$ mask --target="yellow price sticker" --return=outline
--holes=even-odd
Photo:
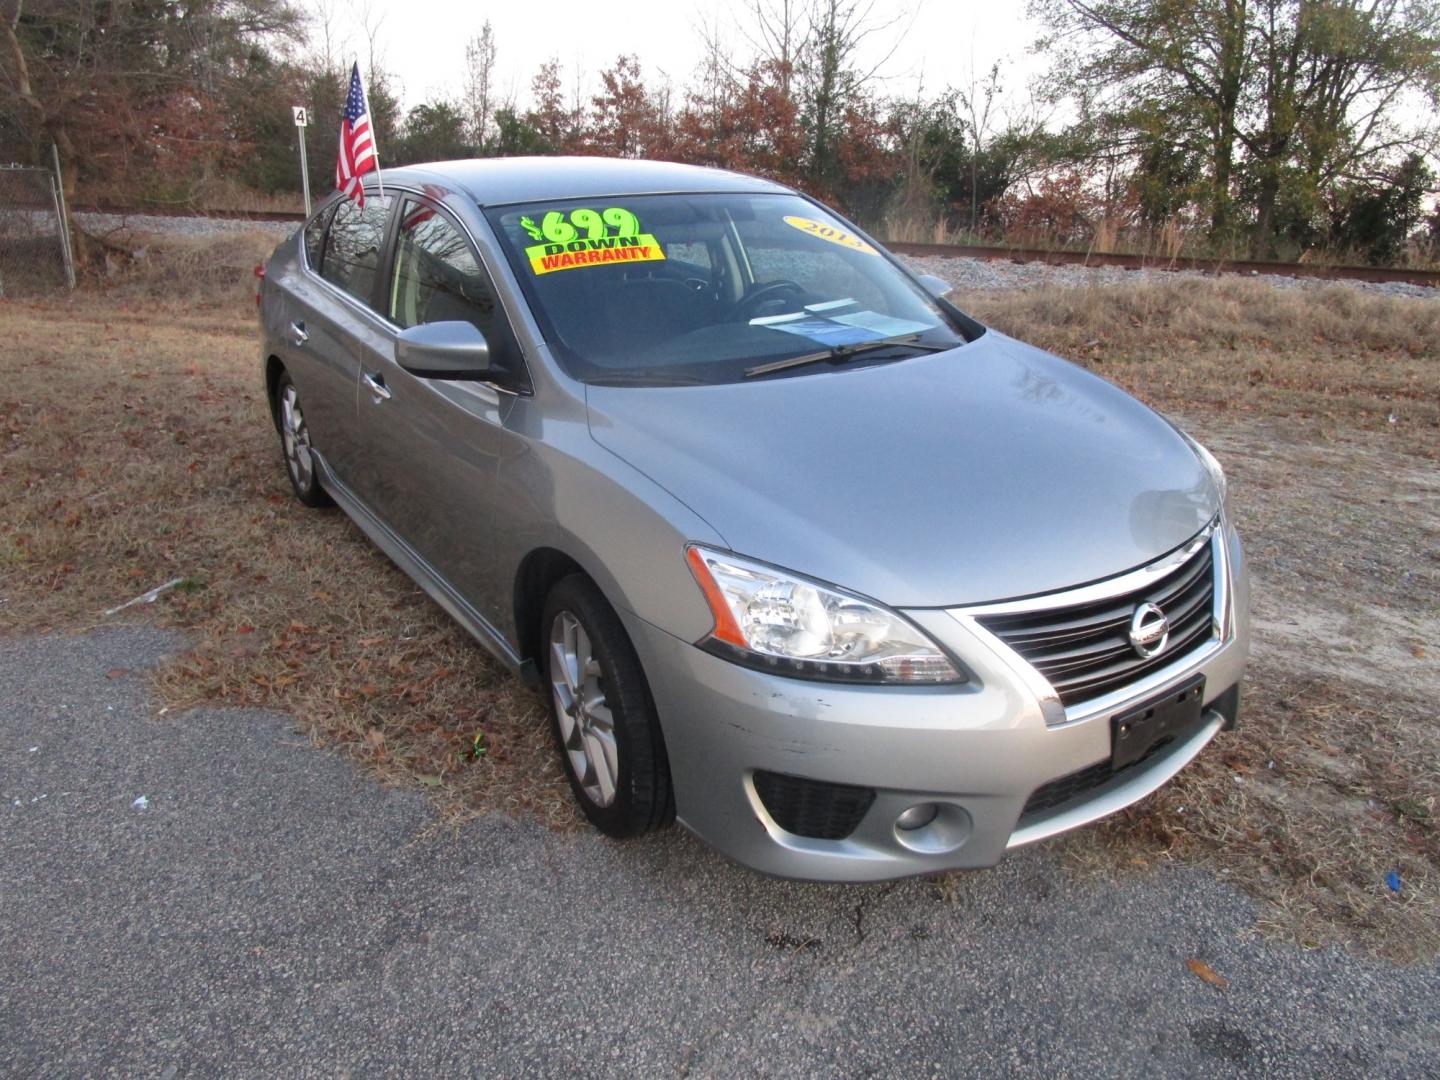
[[[525,252],[534,273],[540,275],[560,270],[638,261],[662,261],[666,258],[663,248],[652,234],[640,234],[632,236],[604,237],[593,239],[578,239],[563,243],[545,243],[526,247]]]
[[[826,241],[871,255],[879,255],[878,251],[871,245],[859,238],[838,228],[807,218],[796,216],[784,216],[783,221],[792,227]]]
[[[539,222],[528,216],[520,216],[518,223],[534,243],[524,249],[534,274],[540,275],[560,270],[638,261],[663,261],[666,257],[663,248],[653,234],[643,233],[637,216],[626,208],[613,205],[600,211],[588,207],[545,213]]]

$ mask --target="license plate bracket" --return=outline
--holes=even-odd
[[[1197,675],[1136,707],[1112,718],[1112,768],[1118,771],[1138,762],[1160,743],[1168,740],[1198,723],[1203,710],[1204,675]]]

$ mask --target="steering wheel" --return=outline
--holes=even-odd
[[[799,295],[806,291],[804,287],[793,281],[785,279],[780,279],[760,285],[754,285],[736,302],[735,311],[737,319],[747,320],[752,317],[762,304],[784,299],[789,294]]]

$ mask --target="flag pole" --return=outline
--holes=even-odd
[[[375,158],[375,169],[379,196],[383,202],[385,196],[378,151],[378,121],[371,107],[371,100],[367,89],[366,98],[366,108],[371,116],[370,132],[372,147],[372,152]],[[358,72],[358,56],[355,63]]]

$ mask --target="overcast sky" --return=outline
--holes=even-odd
[[[406,107],[436,96],[459,96],[466,42],[489,18],[497,40],[498,93],[528,103],[530,80],[541,63],[553,56],[562,62],[568,93],[578,68],[583,74],[586,97],[594,92],[601,71],[621,53],[638,55],[648,83],[664,72],[677,87],[685,85],[702,52],[697,29],[702,13],[727,28],[737,60],[751,52],[739,28],[750,21],[745,0],[720,0],[708,5],[636,0],[621,5],[575,0],[532,0],[495,6],[447,0],[368,0],[369,22],[378,25],[377,46],[382,65],[400,78]],[[904,6],[876,0],[873,21],[880,23],[899,16],[898,22],[869,39],[865,62],[872,67],[895,49],[880,71],[885,93],[911,95],[922,80],[927,93],[969,84],[972,71],[983,74],[994,60],[1006,62],[1006,85],[1017,101],[1024,98],[1027,79],[1044,63],[1028,53],[1036,28],[1023,16],[1023,4],[1003,0],[979,3],[956,0],[912,0]],[[351,13],[364,8],[338,0],[332,22],[364,62],[364,36]]]

